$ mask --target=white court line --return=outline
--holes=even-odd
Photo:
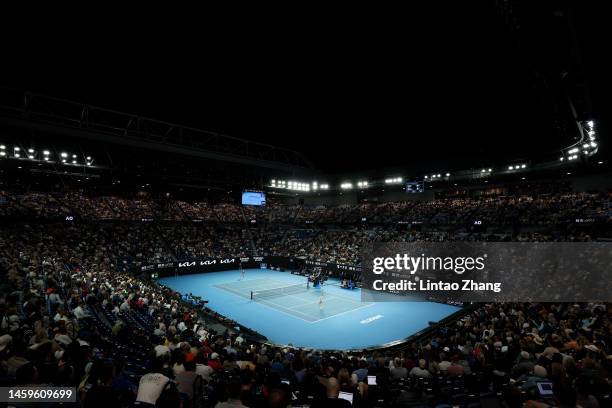
[[[375,303],[371,302],[368,304],[347,310],[322,318],[313,321],[309,321],[309,323],[316,323],[320,321],[328,319],[358,310],[363,308],[372,306]],[[300,305],[289,307],[281,306],[284,308],[293,312],[297,312],[302,314],[306,316],[312,316],[312,315],[293,310],[296,307],[301,307],[310,304],[318,304],[318,300],[316,301],[310,302]],[[349,300],[353,303],[358,303],[350,299],[338,296],[332,294],[330,295],[335,297],[329,300],[336,300],[334,299],[343,300],[341,299]],[[279,306],[277,303],[269,302]],[[285,295],[288,296],[293,297],[295,296],[289,295]]]
[[[332,315],[322,319],[318,319],[313,321],[304,319],[298,316],[293,315],[292,313],[297,313],[311,318],[316,317],[311,314],[301,312],[297,310],[293,310],[293,307],[300,307],[309,304],[317,304],[319,301],[308,302],[304,304],[294,306],[290,308],[268,300],[264,300],[259,302],[263,304],[269,303],[275,306],[271,306],[276,310],[280,311],[285,314],[298,318],[309,323],[315,323],[321,320],[334,317],[342,314],[350,312],[350,311],[360,309],[358,308],[352,309]],[[289,297],[293,297],[295,296],[289,295],[283,295]],[[370,306],[369,304],[365,306]]]
[[[309,323],[316,323],[320,321],[325,320],[330,318],[339,316],[345,314],[361,309],[372,306],[374,304],[373,302],[368,304],[352,309],[330,316],[320,319]]]
[[[269,307],[271,307],[275,310],[292,317],[297,318],[304,321],[308,323],[312,323],[312,321],[311,320],[307,320],[296,315],[285,311],[285,310],[289,310],[292,312],[302,314],[303,316],[307,316],[312,317],[311,315],[299,312],[300,311],[292,311],[283,306],[273,302],[265,301],[260,301],[261,304],[266,305]],[[276,306],[277,307],[267,305],[266,303],[271,303],[271,304]]]
[[[289,310],[291,310],[296,307],[302,307],[307,305],[313,302],[308,301],[305,301],[305,300],[298,297],[293,297],[291,298],[297,299],[302,302],[296,303],[294,300],[293,304],[294,302],[293,306],[282,306]],[[276,304],[278,303],[272,302]]]

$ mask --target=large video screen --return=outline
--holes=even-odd
[[[406,192],[409,193],[420,193],[424,192],[424,183],[421,181],[410,181],[406,183]]]
[[[265,193],[257,191],[243,191],[242,196],[242,204],[245,205],[263,206],[266,202]]]

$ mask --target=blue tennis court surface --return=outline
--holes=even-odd
[[[323,288],[306,288],[306,278],[288,273],[261,269],[249,269],[242,280],[238,270],[163,278],[159,282],[181,293],[191,293],[209,300],[210,308],[262,334],[274,343],[322,349],[357,349],[379,346],[403,339],[427,327],[430,321],[438,321],[457,311],[457,307],[443,304],[428,302],[361,302],[360,290],[345,290],[336,285],[325,284]],[[298,284],[304,286],[272,297],[266,290],[281,291],[285,286]],[[251,300],[251,291],[255,291],[255,298]],[[266,294],[258,297],[259,290]]]

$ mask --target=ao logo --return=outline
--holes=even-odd
[[[359,322],[362,324],[367,324],[379,319],[383,318],[384,316],[379,314],[365,319]]]

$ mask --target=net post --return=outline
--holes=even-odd
[[[253,300],[253,291],[250,291],[250,299]]]

